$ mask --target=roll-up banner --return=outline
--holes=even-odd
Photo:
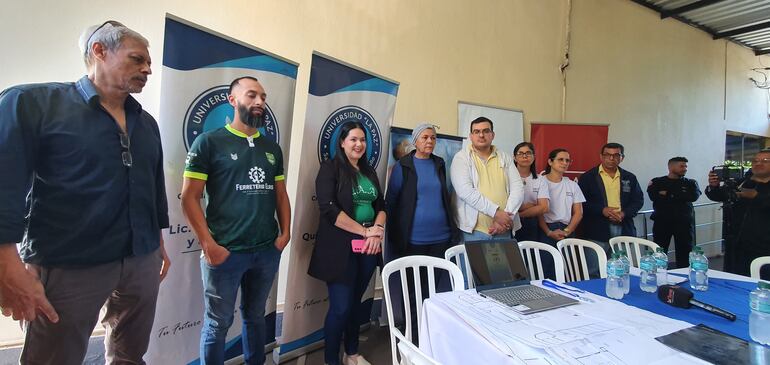
[[[385,180],[390,126],[392,122],[398,88],[397,83],[319,53],[313,53],[306,115],[297,181],[298,190],[295,201],[291,251],[287,288],[279,347],[273,353],[276,364],[298,356],[322,346],[324,318],[328,308],[328,295],[325,283],[309,276],[307,272],[319,219],[319,211],[315,198],[315,181],[320,162],[334,157],[340,127],[347,122],[359,121],[366,127],[367,145],[366,159],[377,172],[381,186],[385,188]],[[371,301],[372,285],[368,294],[364,296],[363,301]]]
[[[170,15],[166,15],[159,124],[164,152],[164,165],[171,227],[164,232],[165,247],[172,263],[170,271],[161,285],[151,340],[145,360],[150,364],[199,364],[199,342],[203,316],[203,293],[200,266],[201,247],[181,211],[180,198],[186,154],[194,139],[202,133],[222,127],[234,117],[234,109],[227,101],[229,85],[236,77],[249,76],[257,78],[268,94],[265,125],[261,133],[279,143],[284,154],[284,164],[289,160],[289,144],[297,71],[296,63]],[[227,335],[226,358],[241,356],[241,319],[237,305],[235,320]],[[266,304],[266,338],[269,343],[275,338],[276,308],[276,282]],[[287,179],[296,178],[287,171]],[[275,345],[268,344],[266,352]]]

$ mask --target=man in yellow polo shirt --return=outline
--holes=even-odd
[[[624,147],[618,143],[607,143],[602,147],[600,155],[601,163],[600,165],[584,173],[579,179],[579,185],[586,199],[583,204],[584,216],[581,224],[585,238],[604,243],[608,242],[610,238],[621,235],[628,236],[636,236],[636,229],[634,225],[633,218],[641,208],[644,202],[643,193],[634,174],[619,167],[624,158]]]
[[[456,207],[455,214],[458,228],[463,231],[466,241],[492,239],[510,239],[514,231],[521,227],[517,213],[522,202],[523,196],[523,183],[510,155],[492,145],[494,137],[493,122],[485,117],[478,117],[470,123],[470,145],[457,153],[453,159],[450,170],[451,181],[456,195]]]

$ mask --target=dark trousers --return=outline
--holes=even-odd
[[[365,310],[371,307],[361,304],[361,299],[370,281],[377,264],[379,255],[369,255],[352,253],[349,257],[345,274],[340,281],[327,282],[329,297],[329,307],[324,324],[325,347],[324,354],[325,364],[336,365],[340,363],[339,351],[344,334],[345,354],[352,355],[358,353],[360,327],[364,318],[368,318],[370,313]]]
[[[530,217],[528,218],[521,218],[521,228],[515,232],[515,238],[518,242],[525,241],[537,241],[540,239],[541,231],[538,224],[538,219],[535,217]]]
[[[37,267],[47,297],[60,316],[60,322],[52,323],[40,315],[34,321],[26,323],[25,342],[19,362],[23,364],[45,364],[68,365],[82,364],[85,357],[90,336],[98,320],[100,309],[104,306],[105,311],[102,323],[106,329],[105,340],[105,363],[110,364],[144,364],[143,357],[148,347],[155,314],[156,302],[160,280],[159,276],[162,260],[160,253],[157,249],[152,253],[140,256],[131,256],[109,263],[79,268]]]
[[[543,268],[544,277],[556,280],[555,269],[555,265],[552,256],[549,254],[542,254],[541,257],[541,261]],[[537,240],[556,248],[557,241],[547,236],[547,234],[541,230],[539,230],[540,239]],[[551,223],[546,223],[550,230],[563,229],[567,227],[566,224],[559,222],[555,222]],[[529,265],[536,265],[536,261],[532,263],[526,263]]]
[[[692,249],[695,238],[694,226],[694,222],[680,222],[659,220],[661,221],[654,221],[653,228],[653,240],[667,252],[672,236],[675,241],[675,246],[676,268],[683,268],[689,266],[689,253]]]

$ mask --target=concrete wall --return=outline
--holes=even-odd
[[[152,115],[158,115],[163,41],[164,16],[168,12],[300,63],[293,131],[294,148],[298,148],[303,128],[311,53],[314,49],[401,82],[394,123],[409,128],[426,119],[441,126],[441,133],[456,134],[458,100],[524,110],[525,136],[529,136],[529,123],[561,120],[562,88],[558,67],[562,60],[567,16],[567,0],[486,0],[474,2],[455,0],[278,1],[226,0],[215,2],[168,0],[117,2],[74,0],[55,2],[33,0],[5,2],[0,17],[0,70],[0,89],[19,83],[75,80],[85,72],[76,42],[82,28],[114,18],[139,31],[150,40],[155,73],[139,99]],[[691,157],[690,174],[704,185],[707,168],[723,159],[725,129],[769,136],[767,91],[757,89],[748,81],[749,69],[761,63],[749,50],[722,40],[714,41],[705,33],[671,19],[661,20],[656,13],[625,0],[574,0],[571,19],[571,64],[567,70],[566,119],[569,123],[608,123],[610,139],[626,144],[628,156],[623,166],[635,172],[642,183],[666,172],[665,161],[674,154]],[[296,171],[299,153],[294,152],[288,171]],[[290,196],[297,190],[291,175],[287,176]],[[770,65],[770,58],[762,57],[764,64]],[[278,298],[283,298],[283,280]]]

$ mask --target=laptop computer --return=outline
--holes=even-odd
[[[516,240],[496,240],[470,241],[465,243],[466,252],[472,274],[479,294],[509,306],[518,312],[524,314],[529,314],[570,305],[577,304],[577,300],[530,284],[530,278]]]

